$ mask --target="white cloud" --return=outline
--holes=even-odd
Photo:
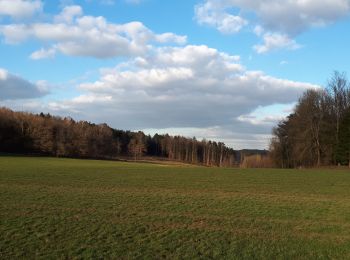
[[[35,98],[40,97],[48,93],[48,86],[46,82],[40,81],[35,84],[28,81],[16,75],[11,74],[6,70],[0,68],[0,101],[9,100]]]
[[[0,15],[8,16],[12,17],[16,19],[27,18],[32,16],[36,13],[42,11],[43,5],[41,1],[39,0],[0,0]]]
[[[321,1],[317,0],[291,0],[287,1],[273,0],[205,0],[204,3],[197,5],[196,10],[201,7],[206,7],[208,13],[215,13],[217,10],[224,11],[226,15],[232,15],[230,9],[235,8],[235,11],[238,7],[239,12],[250,12],[254,13],[264,27],[271,31],[275,31],[288,34],[289,35],[295,35],[308,29],[311,27],[327,25],[349,15],[350,9],[350,0],[325,0]],[[201,18],[196,11],[197,18],[201,22]],[[222,18],[216,17],[220,20]]]
[[[186,41],[186,36],[180,36],[172,33],[156,34],[139,22],[132,22],[124,24],[120,24],[108,23],[104,17],[83,16],[82,10],[80,6],[66,6],[61,13],[54,18],[54,23],[12,24],[0,26],[0,32],[4,37],[6,42],[10,44],[20,43],[30,39],[36,39],[46,44],[53,44],[48,50],[42,49],[31,54],[31,58],[42,58],[51,57],[57,52],[72,56],[86,56],[98,58],[107,58],[121,56],[128,56],[143,55],[152,48],[150,44],[162,44],[167,43],[184,44]]]
[[[237,118],[240,122],[246,122],[256,126],[266,125],[272,128],[274,126],[280,121],[290,114],[295,106],[295,102],[288,104],[280,104],[276,105],[276,104],[265,106],[260,106],[258,107],[253,111],[251,113],[242,115]]]
[[[70,5],[72,6],[68,6],[64,7],[62,12],[54,18],[54,19],[56,23],[65,23],[69,24],[73,22],[74,20],[74,18],[79,17],[83,15],[83,11],[81,7],[77,5]]]
[[[250,71],[241,66],[239,56],[234,56],[203,45],[189,45],[181,47],[162,47],[154,48],[146,55],[129,59],[113,68],[105,68],[100,70],[100,77],[97,81],[81,83],[78,90],[82,93],[74,98],[63,100],[52,100],[38,104],[31,102],[2,102],[3,105],[8,105],[13,108],[30,110],[36,112],[48,112],[64,116],[72,116],[79,120],[86,120],[98,123],[106,122],[115,128],[139,130],[143,129],[148,133],[165,131],[171,133],[223,141],[235,148],[267,148],[269,138],[272,125],[286,113],[286,108],[290,103],[295,102],[301,93],[310,88],[319,88],[316,85],[276,78],[259,71]],[[47,90],[47,82],[36,83],[34,89]],[[8,78],[8,73],[0,70],[0,79]],[[273,104],[283,104],[277,107]]]
[[[45,80],[41,80],[37,81],[35,85],[39,92],[45,94],[49,93],[50,86],[51,86],[49,82]]]
[[[2,69],[0,69],[0,80],[4,81],[7,80],[8,74],[8,72],[6,70]]]
[[[112,96],[96,95],[82,95],[72,99],[72,102],[79,104],[80,103],[84,104],[89,103],[95,103],[104,102],[102,103],[113,101]]]
[[[203,0],[203,2],[195,6],[195,17],[198,23],[211,26],[223,33],[235,33],[241,30],[249,21],[257,24],[253,30],[256,35],[263,38],[264,44],[253,46],[258,53],[264,53],[271,50],[283,48],[286,49],[295,49],[299,47],[293,38],[310,28],[326,26],[350,15],[350,0],[290,0],[286,1],[276,0]]]
[[[258,71],[248,71],[240,63],[239,58],[206,46],[189,45],[182,47],[166,47],[156,48],[147,55],[142,57],[136,57],[113,68],[101,69],[100,79],[94,82],[85,82],[79,86],[82,95],[69,100],[49,102],[47,110],[66,115],[70,114],[77,118],[97,122],[109,122],[113,127],[125,129],[166,129],[171,128],[176,130],[183,129],[196,129],[196,136],[222,140],[230,144],[241,142],[241,147],[252,147],[253,143],[244,146],[241,138],[247,141],[259,139],[259,148],[267,144],[267,138],[262,139],[270,134],[272,123],[278,116],[278,111],[269,115],[269,110],[263,113],[254,111],[260,106],[267,107],[277,103],[288,104],[295,101],[302,92],[309,88],[318,88],[315,85],[272,77]],[[209,131],[199,133],[200,128]]]
[[[263,44],[256,45],[253,47],[256,52],[260,54],[269,52],[273,50],[284,49],[295,50],[301,48],[301,45],[297,44],[295,40],[289,38],[289,36],[284,34],[274,33],[264,33],[263,36]]]
[[[267,145],[272,136],[269,134],[254,133],[256,134],[248,133],[243,132],[245,129],[237,129],[237,127],[231,128],[228,126],[224,127],[216,126],[215,127],[201,128],[190,127],[186,128],[172,128],[156,129],[152,128],[146,129],[141,129],[147,134],[153,135],[157,133],[162,134],[179,135],[184,136],[189,138],[196,137],[197,140],[207,139],[219,142],[223,142],[230,147],[232,147],[235,149],[267,149]],[[257,127],[255,126],[249,126],[252,127]],[[242,132],[237,132],[241,130]]]
[[[217,4],[211,1],[206,2],[195,6],[195,17],[199,24],[204,25],[208,25],[215,28],[221,32],[225,34],[231,34],[239,32],[248,22],[240,16],[227,13],[223,7],[223,6]]]
[[[44,49],[43,48],[39,50],[32,53],[30,56],[31,59],[36,60],[50,58],[54,58],[56,53],[56,48]]]
[[[185,36],[180,36],[173,33],[162,33],[164,34],[155,35],[155,40],[160,43],[167,43],[172,42],[178,44],[185,44],[187,41],[187,37]]]
[[[254,30],[253,30],[256,35],[259,36],[263,35],[264,31],[264,28],[262,26],[258,25],[256,26],[255,26]]]

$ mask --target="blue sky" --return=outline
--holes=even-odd
[[[349,72],[350,54],[348,50],[350,43],[350,0],[305,1],[251,0],[198,0],[194,1],[118,0],[45,1],[41,0],[0,0],[0,105],[14,109],[35,112],[45,112],[100,123],[105,122],[113,127],[121,129],[143,130],[147,133],[171,133],[220,140],[235,148],[267,148],[272,127],[281,119],[292,111],[293,105],[305,89],[323,87],[334,70]]]

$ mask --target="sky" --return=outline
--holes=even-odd
[[[146,134],[165,133],[221,141],[235,149],[251,148],[268,149],[272,128],[281,120],[290,113],[301,94],[308,89],[324,88],[334,70],[350,73],[350,0],[177,0],[64,0],[60,1],[30,0],[0,0],[0,105],[17,111],[42,112],[97,123],[106,123],[114,128],[126,130],[143,130]]]

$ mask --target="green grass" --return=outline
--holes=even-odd
[[[0,259],[51,259],[55,258],[70,259],[80,258],[157,259],[161,258],[176,259],[210,258],[243,259],[350,259],[350,170],[252,170],[170,166],[150,164],[46,158],[28,158],[0,157]]]

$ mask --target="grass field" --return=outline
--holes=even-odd
[[[350,259],[350,170],[256,170],[226,169],[99,161],[46,158],[28,158],[0,157],[0,198],[1,202],[0,219],[0,259],[23,258],[27,259],[40,258],[44,259],[61,258],[65,259],[98,258],[132,259],[136,258],[157,259],[163,258],[174,259],[212,258],[245,259],[327,259],[331,258]]]

